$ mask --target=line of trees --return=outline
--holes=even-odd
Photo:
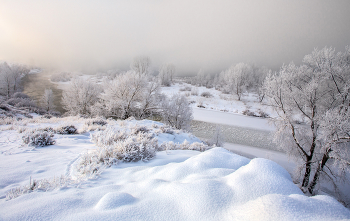
[[[186,98],[178,95],[170,99],[164,95],[160,93],[160,88],[161,82],[159,77],[155,77],[150,74],[150,59],[146,57],[139,57],[134,59],[130,67],[132,69],[124,73],[117,74],[113,79],[104,81],[101,85],[97,84],[78,78],[73,78],[69,88],[63,92],[62,103],[63,107],[67,110],[67,114],[74,115],[80,114],[90,116],[95,116],[114,117],[120,119],[126,119],[133,116],[138,119],[143,119],[152,116],[157,116],[162,118],[164,122],[178,129],[189,129],[189,124],[192,119],[192,111]],[[168,64],[164,66],[164,72],[171,82],[175,72],[175,66]]]
[[[8,99],[14,94],[17,92],[21,92],[22,91],[21,84],[21,78],[25,75],[29,73],[30,69],[27,67],[23,65],[15,64],[9,64],[6,62],[4,62],[0,64],[0,94]]]
[[[224,93],[236,95],[238,100],[241,100],[243,93],[248,92],[253,92],[257,93],[259,102],[262,102],[265,96],[263,88],[263,84],[266,77],[272,71],[264,67],[257,67],[257,66],[244,63],[238,63],[225,70],[220,73],[213,76],[209,74],[207,74],[202,70],[199,71],[196,76],[192,79],[190,83],[197,86],[203,86],[209,88],[213,87],[218,90],[222,91]]]

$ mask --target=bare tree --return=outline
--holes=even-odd
[[[297,66],[292,63],[282,67],[278,74],[269,75],[265,83],[265,89],[271,105],[273,106],[279,115],[279,117],[274,119],[277,129],[276,136],[276,140],[282,149],[302,160],[303,164],[301,165],[302,173],[301,180],[299,180],[301,189],[314,195],[316,186],[321,176],[332,178],[336,178],[332,168],[342,162],[342,165],[349,169],[349,159],[346,157],[349,152],[350,131],[349,110],[349,82],[350,74],[349,49],[344,53],[335,53],[335,50],[331,48],[324,48],[321,50],[316,49],[309,55],[305,56],[303,61],[305,65]]]
[[[150,73],[151,63],[151,59],[149,57],[143,56],[139,56],[141,57],[135,57],[130,65],[131,70],[132,70],[139,75],[147,75]]]

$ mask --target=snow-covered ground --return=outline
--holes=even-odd
[[[232,153],[222,148],[216,148],[203,152],[188,150],[170,150],[157,152],[156,157],[148,162],[120,163],[107,168],[96,178],[60,186],[52,190],[46,191],[39,189],[10,200],[5,199],[6,191],[19,186],[28,185],[30,180],[48,179],[62,175],[71,176],[72,168],[82,154],[97,148],[91,141],[88,132],[83,133],[85,123],[80,119],[66,118],[66,122],[43,120],[14,126],[4,125],[0,126],[0,187],[0,220],[337,220],[350,219],[350,211],[334,199],[328,196],[306,197],[293,182],[288,172],[276,163],[266,159],[256,158],[252,160]],[[20,131],[26,128],[55,127],[73,122],[82,133],[73,135],[55,135],[56,145],[34,148],[22,145]],[[181,143],[185,141],[194,142],[199,140],[188,134],[180,132],[158,133],[159,142],[173,141]],[[114,127],[129,127],[131,123],[158,129],[162,124],[149,121],[118,121]]]
[[[263,111],[272,117],[276,116],[276,115],[271,107],[266,106],[264,102],[260,103],[258,100],[257,95],[253,93],[245,93],[242,97],[240,101],[238,101],[236,96],[229,94],[225,94],[220,91],[213,89],[215,88],[198,87],[185,83],[177,83],[169,87],[162,87],[162,93],[170,96],[174,94],[181,94],[185,95],[191,104],[191,106],[195,109],[201,106],[200,109],[220,111],[221,112],[236,113],[234,114],[242,115],[243,111],[248,110],[252,111],[257,115],[259,115],[259,111]],[[200,95],[204,92],[209,92],[213,97],[204,97]],[[196,111],[194,116],[196,119]]]

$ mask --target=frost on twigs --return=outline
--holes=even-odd
[[[117,130],[112,127],[108,127],[106,130],[97,132],[91,136],[91,140],[99,147],[92,152],[86,153],[83,155],[77,169],[78,173],[87,177],[92,177],[100,173],[103,169],[119,162],[128,162],[147,161],[153,158],[158,147],[158,142],[153,133],[147,133],[147,128],[143,127],[133,128],[131,131],[126,129],[122,130]]]
[[[38,130],[38,131],[27,132],[22,138],[24,144],[28,144],[30,146],[41,146],[41,147],[55,144],[55,140],[53,139],[54,135],[51,133],[46,131],[42,131]]]
[[[67,134],[75,134],[77,133],[77,129],[74,125],[71,125],[67,126],[63,126],[59,128],[58,128],[54,131],[58,134],[66,135]]]
[[[59,177],[54,177],[50,179],[43,179],[37,180],[30,178],[29,185],[19,186],[21,187],[14,188],[6,192],[6,199],[9,200],[16,198],[24,194],[26,194],[35,191],[49,191],[58,188],[66,187],[75,183],[77,181],[72,181],[71,179],[63,175]]]

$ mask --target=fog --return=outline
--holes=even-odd
[[[133,57],[140,56],[150,56],[154,70],[161,64],[170,62],[175,64],[178,74],[186,74],[197,73],[199,69],[209,72],[216,72],[227,68],[231,65],[240,62],[247,62],[276,69],[284,63],[294,62],[299,64],[303,57],[317,47],[333,46],[341,52],[350,40],[350,1],[302,0],[285,1],[277,0],[219,0],[215,1],[207,0],[150,0],[146,1],[142,0],[77,0],[73,1],[63,0],[22,0],[0,0],[0,60],[15,61],[40,66],[76,70],[93,70],[114,68],[127,69]]]

